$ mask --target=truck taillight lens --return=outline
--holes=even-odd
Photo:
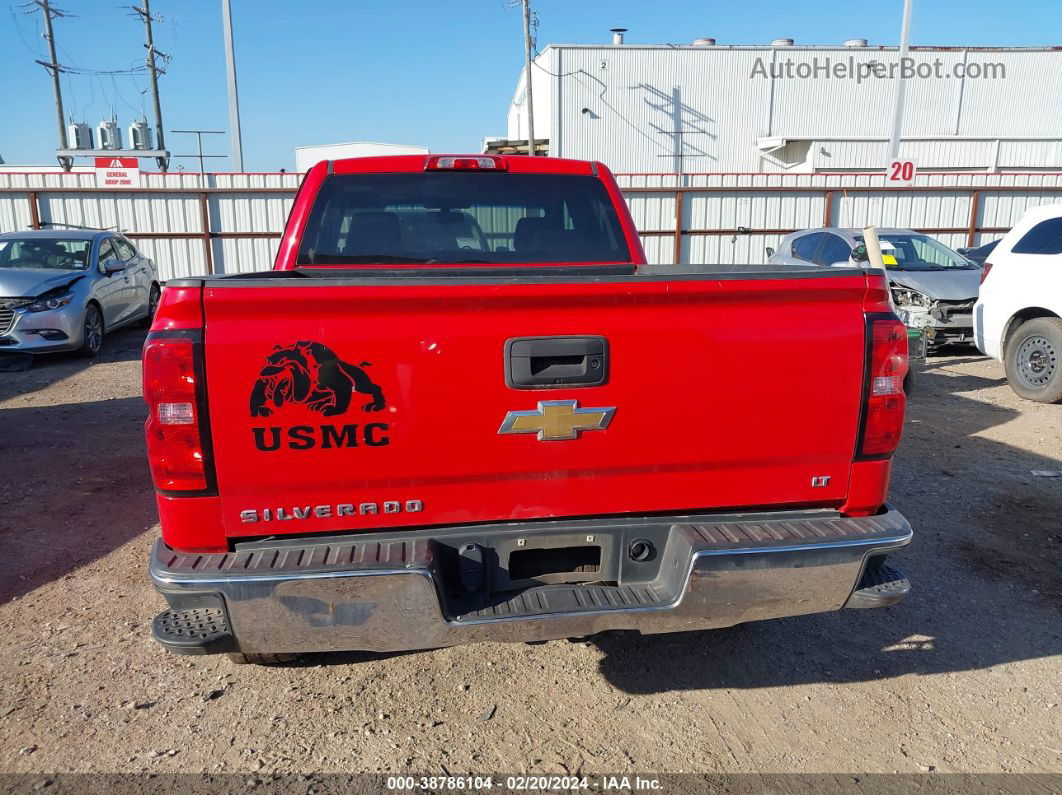
[[[908,340],[906,328],[898,318],[891,314],[867,316],[868,349],[863,414],[863,425],[860,441],[859,453],[861,458],[881,458],[890,456],[898,445],[902,434],[906,402],[903,385],[908,369]]]
[[[163,332],[150,334],[143,353],[143,393],[149,412],[145,427],[150,468],[156,488],[166,494],[203,494],[212,488],[212,470],[204,437],[206,425],[202,414],[205,404],[201,363],[199,356],[198,332]]]
[[[985,262],[982,269],[980,276],[980,282],[982,285],[989,274],[993,266],[990,262]]]

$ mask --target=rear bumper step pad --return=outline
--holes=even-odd
[[[905,578],[881,564],[885,555],[910,543],[911,527],[897,511],[891,510],[877,516],[854,519],[823,511],[531,522],[243,543],[227,554],[183,554],[158,542],[152,552],[151,578],[172,609],[155,620],[155,638],[167,648],[188,654],[238,650],[251,654],[341,650],[400,651],[483,641],[531,641],[584,636],[615,628],[657,633],[729,626],[737,623],[852,607],[885,606],[900,601],[910,588]],[[595,546],[599,565],[522,580],[510,579],[509,554],[521,550],[556,550],[558,559],[578,544]],[[460,554],[474,544],[485,571],[470,578]],[[652,554],[633,556],[632,548],[647,542]]]
[[[154,619],[152,628],[153,636],[169,650],[180,654],[199,654],[233,652],[237,650],[235,639],[230,630],[225,610],[217,599],[218,607],[199,607],[180,610],[166,610]]]
[[[898,569],[883,562],[872,561],[867,567],[857,587],[845,605],[850,608],[871,608],[891,606],[901,601],[908,595],[911,589],[909,580]]]

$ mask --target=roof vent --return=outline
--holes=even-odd
[[[786,46],[793,46],[795,41],[791,38],[777,38],[771,41],[771,46],[777,47]]]
[[[845,47],[868,47],[868,40],[861,38],[847,39],[843,43]]]
[[[696,39],[692,42],[692,46],[710,47],[716,45],[716,39],[712,37],[702,37]]]
[[[610,29],[613,35],[613,39],[612,41],[613,45],[624,45],[624,35],[629,29],[618,27]]]

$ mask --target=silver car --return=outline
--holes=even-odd
[[[934,348],[944,344],[973,342],[973,307],[978,295],[981,268],[955,251],[931,237],[908,229],[880,228],[878,232],[886,262],[886,268],[898,314],[908,327],[928,329],[929,347]],[[863,242],[862,230],[851,228],[825,228],[799,231],[785,236],[776,251],[770,252],[770,265],[805,265],[853,266],[851,255],[854,247]]]
[[[105,333],[138,321],[150,322],[161,294],[156,267],[152,260],[142,255],[124,236],[110,231],[56,229],[0,234],[0,351],[35,353],[76,350],[87,356],[99,355]]]

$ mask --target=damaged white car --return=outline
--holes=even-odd
[[[898,314],[907,326],[925,330],[929,350],[948,344],[973,342],[973,307],[978,295],[981,268],[934,238],[908,229],[882,228],[878,232]],[[856,265],[851,259],[852,250],[863,241],[861,228],[827,228],[798,231],[784,237],[776,251],[768,250],[771,265],[825,265],[848,267]]]

